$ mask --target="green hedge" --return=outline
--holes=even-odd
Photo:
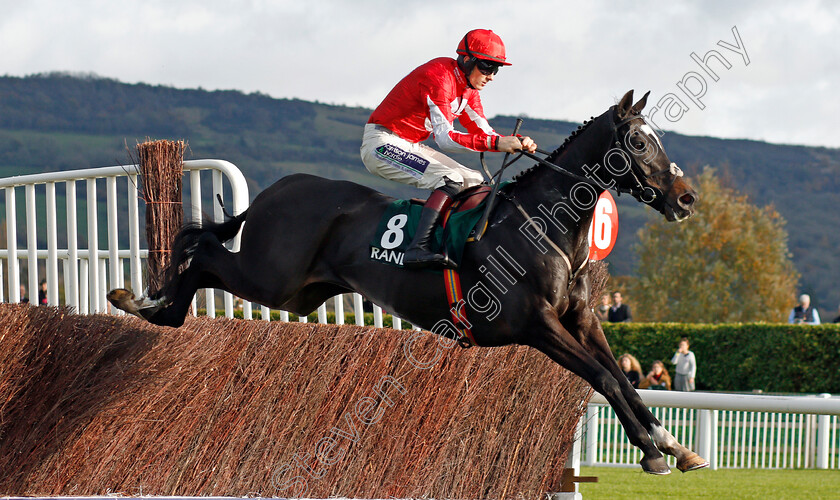
[[[719,325],[664,323],[605,323],[604,329],[616,358],[627,351],[637,357],[646,373],[655,359],[665,361],[673,377],[674,371],[670,361],[682,336],[688,337],[698,365],[696,382],[698,390],[734,391],[759,391],[781,393],[829,393],[840,394],[840,324],[828,324],[813,326],[778,324],[723,324]]]

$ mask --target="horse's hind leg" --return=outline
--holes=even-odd
[[[148,321],[163,326],[180,327],[184,322],[193,298],[197,290],[204,288],[219,288],[233,293],[237,295],[242,295],[241,291],[245,289],[245,277],[239,269],[237,255],[227,250],[217,238],[211,233],[205,233],[200,238],[189,265],[175,278],[176,282],[167,285],[167,290],[174,290],[174,294],[164,298],[169,304],[150,317]]]
[[[607,399],[622,424],[631,443],[642,451],[644,456],[640,463],[645,471],[652,474],[669,474],[670,470],[664,458],[649,436],[647,431],[639,421],[625,399],[620,385],[615,376],[597,361],[559,321],[553,311],[546,311],[543,316],[544,325],[540,325],[529,343],[533,347],[543,352],[556,362],[582,378]]]

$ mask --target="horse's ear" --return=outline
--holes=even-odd
[[[618,105],[619,116],[623,117],[627,115],[631,108],[633,101],[633,89],[631,89],[623,96]]]
[[[632,107],[631,111],[632,113],[637,115],[641,113],[642,109],[645,107],[648,95],[650,94],[650,90],[644,94],[644,96]]]

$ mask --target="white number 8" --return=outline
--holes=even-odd
[[[408,220],[408,216],[405,214],[399,214],[394,216],[387,222],[386,226],[388,230],[384,232],[381,239],[380,246],[385,249],[392,249],[400,246],[404,239],[404,234],[403,229]]]

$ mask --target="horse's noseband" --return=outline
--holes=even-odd
[[[673,178],[665,191],[669,191],[678,177],[683,177],[683,172],[674,162],[670,162],[669,168],[646,174],[642,170],[640,178],[635,171],[631,160],[629,168],[631,174],[637,185],[637,188],[630,188],[631,195],[642,202],[661,212],[663,208],[665,195],[663,190],[650,185],[649,181],[657,177],[667,174],[671,174]],[[615,146],[623,151],[622,145],[619,137],[618,130],[623,126],[636,119],[641,119],[644,123],[644,119],[641,114],[634,114],[616,123],[615,119],[610,120],[612,134]],[[613,105],[610,109],[611,115],[617,118],[617,106]]]

